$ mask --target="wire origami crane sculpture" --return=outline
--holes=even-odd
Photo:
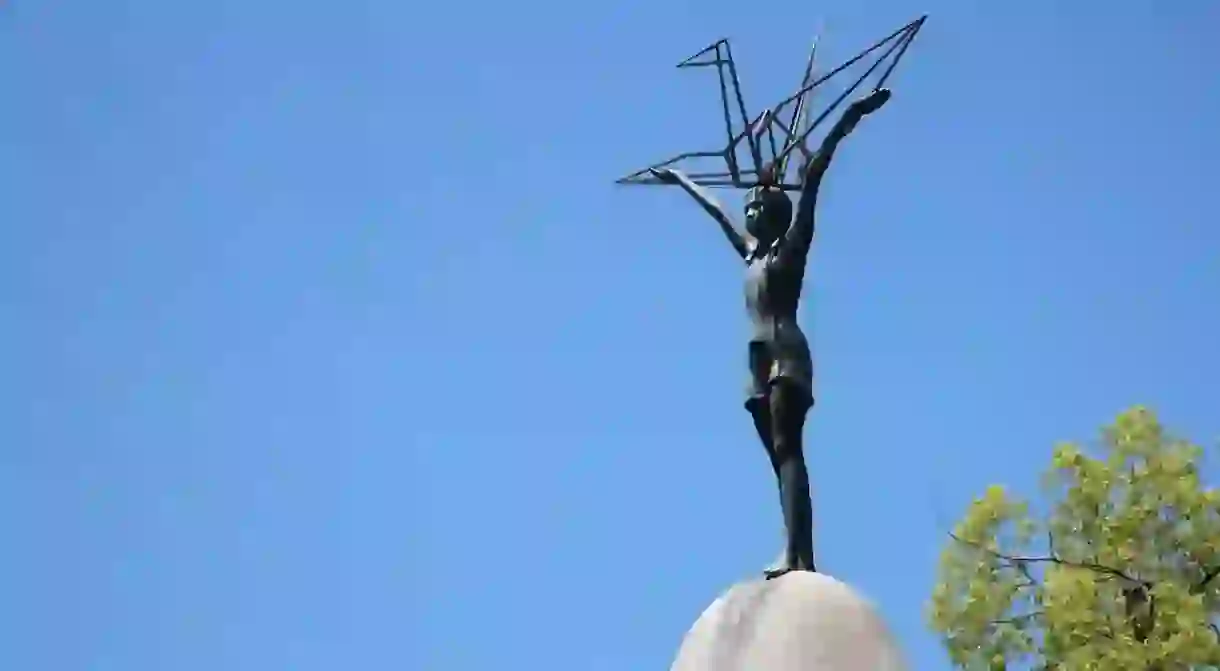
[[[716,67],[719,77],[723,115],[727,144],[719,150],[686,152],[634,172],[617,180],[622,185],[666,185],[651,172],[663,168],[672,168],[692,159],[720,158],[724,161],[725,171],[692,173],[688,176],[697,184],[710,187],[751,189],[763,183],[787,191],[800,191],[801,167],[813,157],[807,142],[812,133],[851,96],[879,71],[872,89],[882,89],[927,19],[925,15],[905,25],[833,69],[819,76],[815,75],[814,66],[817,44],[812,47],[801,84],[797,91],[777,104],[752,117],[748,115],[729,41],[721,39],[678,64],[678,68]],[[869,68],[815,117],[810,101],[816,88],[871,56],[875,57]],[[748,166],[743,166],[739,151],[744,145]],[[735,129],[734,110],[740,121],[739,129]],[[791,160],[794,153],[799,153],[804,160]]]

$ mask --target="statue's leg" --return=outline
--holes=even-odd
[[[776,459],[784,521],[787,535],[786,565],[783,570],[769,571],[767,577],[774,577],[793,570],[815,571],[812,536],[812,511],[808,473],[804,458],[802,436],[806,415],[811,404],[808,392],[790,380],[780,378],[773,383],[770,399],[774,454]]]
[[[775,480],[777,492],[782,492],[782,487],[780,481],[780,468],[774,451],[773,438],[773,424],[770,407],[770,398],[769,394],[765,396],[752,396],[745,402],[746,409],[750,412],[754,426],[766,453]],[[787,565],[787,552],[784,550],[779,553],[779,557],[772,566],[767,569],[768,572],[784,570]],[[782,495],[780,499],[781,509],[783,504]]]
[[[772,469],[778,480],[778,465],[774,449],[772,432],[773,428],[770,407],[770,399],[767,397],[755,398],[748,399],[746,406],[751,415],[755,429],[765,450]]]
[[[750,412],[754,425],[772,468],[778,480],[778,466],[775,456],[773,444],[773,424],[770,405],[770,374],[773,363],[773,359],[766,344],[761,342],[751,342],[749,346],[749,358],[750,378],[745,407]]]
[[[779,476],[779,465],[776,458],[773,442],[773,421],[771,413],[771,374],[775,362],[769,344],[761,342],[751,342],[749,346],[749,361],[750,377],[746,392],[745,408],[750,414],[758,436],[764,448],[775,480],[777,492],[781,491]],[[786,550],[782,550],[773,566],[767,569],[768,572],[779,570],[786,566]]]

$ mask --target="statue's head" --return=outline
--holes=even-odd
[[[769,245],[782,235],[789,227],[793,213],[792,202],[784,191],[768,184],[761,184],[749,191],[746,199],[745,212],[746,230],[763,245]]]
[[[790,225],[793,212],[792,204],[786,193],[776,186],[775,165],[768,165],[759,172],[758,185],[749,191],[746,198],[745,215],[747,231],[764,246],[769,245],[785,232]]]

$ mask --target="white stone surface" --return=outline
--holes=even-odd
[[[705,610],[683,641],[671,671],[902,671],[905,667],[896,644],[871,604],[845,584],[821,573],[795,572],[770,581],[760,579],[736,585]]]

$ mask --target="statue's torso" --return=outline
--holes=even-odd
[[[788,249],[776,247],[764,254],[748,258],[746,278],[746,303],[751,331],[748,353],[750,375],[747,385],[747,409],[756,400],[766,397],[775,380],[784,379],[799,386],[813,398],[813,373],[811,352],[807,341],[797,322],[797,311],[803,282],[805,258],[803,254],[790,254]]]
[[[793,259],[777,244],[765,253],[759,253],[748,261],[745,286],[746,307],[751,329],[751,342],[762,342],[774,344],[797,341],[803,344],[805,339],[797,321],[797,314],[804,276],[804,259]]]

